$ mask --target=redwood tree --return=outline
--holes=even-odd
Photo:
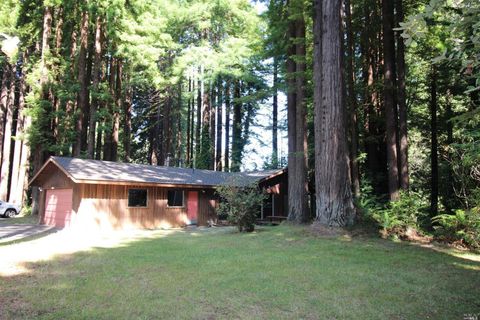
[[[345,104],[343,92],[342,65],[342,46],[341,17],[340,13],[341,2],[337,0],[315,0],[314,5],[315,11],[314,34],[314,84],[315,134],[315,176],[316,198],[316,222],[327,226],[344,226],[352,224],[354,220],[354,215],[349,172],[349,159],[345,124],[346,124]]]

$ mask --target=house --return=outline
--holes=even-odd
[[[216,220],[216,207],[218,199],[215,193],[215,188],[230,181],[238,181],[235,183],[258,183],[272,195],[269,199],[274,202],[268,212],[262,209],[262,214],[281,215],[285,196],[281,194],[285,189],[286,169],[252,172],[232,173],[186,168],[168,167],[62,157],[51,157],[31,180],[30,186],[38,187],[40,192],[39,205],[40,223],[59,227],[100,228],[105,229],[180,227],[190,224],[207,225]],[[264,207],[268,208],[268,200]]]

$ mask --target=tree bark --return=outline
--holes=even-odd
[[[19,83],[18,112],[15,144],[14,145],[14,151],[12,175],[11,189],[10,191],[9,202],[17,204],[23,204],[24,198],[24,191],[25,179],[28,167],[27,162],[29,154],[29,147],[26,143],[26,140],[24,134],[28,128],[27,126],[29,121],[27,116],[24,111],[25,103],[25,93],[26,89],[24,69],[22,68]],[[25,64],[25,57],[23,61]]]
[[[406,89],[405,45],[400,31],[397,31],[396,36],[397,49],[396,53],[397,71],[397,92],[399,124],[398,128],[399,136],[399,170],[400,188],[404,190],[408,190],[409,186],[408,154],[408,141],[407,118]],[[396,16],[397,24],[404,21],[403,4],[403,0],[395,0],[396,8]]]
[[[7,111],[8,98],[9,94],[9,90],[8,81],[10,73],[10,64],[6,61],[4,61],[3,66],[2,79],[0,93],[0,150],[3,150],[4,141],[5,123],[5,119]],[[4,155],[3,152],[0,156],[0,167],[3,160]]]
[[[438,107],[437,102],[437,72],[435,68],[436,67],[432,67],[430,83],[430,121],[431,143],[431,182],[430,209],[430,216],[433,217],[438,215],[438,196],[439,192],[438,181],[438,154],[437,111]]]
[[[295,44],[296,32],[296,28],[293,9],[293,6],[290,2],[288,10],[290,18],[288,28],[288,41],[286,67],[287,99],[287,110],[288,132],[288,214],[288,220],[296,220],[297,213],[296,206],[296,200],[299,196],[298,192],[300,185],[296,178],[298,176],[296,156],[297,147],[296,144],[297,131],[296,118],[296,93],[296,83],[295,79],[296,65],[295,60],[296,48]]]
[[[354,212],[351,191],[347,141],[345,124],[346,125],[345,105],[342,87],[343,87],[343,72],[341,64],[342,56],[342,38],[340,8],[341,2],[336,0],[315,0],[314,5],[315,10],[314,35],[314,84],[315,134],[315,174],[316,196],[316,223],[331,226],[344,226],[353,224],[354,218]]]
[[[112,148],[113,140],[112,142],[113,134],[113,123],[114,105],[111,101],[107,102],[108,114],[109,115],[105,120],[105,124],[106,130],[104,134],[103,156],[103,160],[112,161]],[[109,88],[109,92],[112,99],[115,99],[115,88],[116,66],[116,60],[114,57],[110,57],[109,60],[108,74]]]
[[[241,159],[241,155],[242,135],[241,137],[242,129],[242,124],[241,126],[242,118],[242,104],[240,100],[240,95],[241,85],[239,80],[235,80],[234,89],[233,114],[232,143],[231,166],[231,171],[236,172],[240,171]]]
[[[274,56],[273,69],[273,94],[272,117],[272,163],[273,167],[277,168],[279,164],[278,163],[278,105],[278,58]]]
[[[218,81],[217,109],[216,132],[216,142],[215,171],[222,171],[222,133],[223,135],[222,129],[222,125],[223,125],[222,121],[223,113],[222,114],[223,99],[222,95],[223,89],[222,81],[220,78]]]
[[[83,149],[83,133],[86,127],[84,121],[88,106],[88,90],[87,67],[88,38],[89,34],[88,26],[89,18],[88,11],[86,8],[82,13],[80,36],[80,45],[78,63],[78,80],[80,89],[79,90],[77,101],[77,111],[76,132],[76,136],[73,155],[76,157],[80,156]]]
[[[289,5],[290,24],[289,28],[290,40],[289,57],[287,63],[287,71],[290,78],[288,82],[289,86],[289,96],[287,99],[288,107],[289,141],[289,168],[288,185],[288,201],[289,209],[288,220],[298,223],[303,223],[308,221],[308,201],[307,196],[308,192],[307,175],[307,150],[306,127],[305,88],[305,74],[306,68],[305,61],[306,57],[305,38],[305,27],[303,2],[301,1],[292,1]],[[294,140],[290,144],[290,139]]]
[[[97,115],[99,100],[95,95],[99,95],[99,85],[101,77],[102,51],[102,18],[98,15],[96,19],[95,32],[94,54],[93,71],[92,69],[93,77],[93,92],[94,96],[91,103],[90,107],[89,128],[88,135],[87,154],[88,158],[92,159],[94,158],[95,144],[96,131]]]
[[[124,134],[123,142],[124,154],[124,162],[131,162],[131,142],[132,136],[131,138],[132,124],[132,112],[133,92],[133,88],[130,86],[126,88],[124,108],[124,124],[123,128]]]
[[[194,95],[196,88],[195,83],[195,79],[193,76],[192,83],[191,103],[190,130],[190,156],[189,167],[193,168],[194,156],[194,143],[195,113],[195,93]]]
[[[186,167],[190,167],[190,159],[191,139],[191,128],[192,106],[193,108],[192,101],[192,80],[189,76],[188,83],[188,91],[187,112],[187,136],[186,140],[187,144],[186,149]]]
[[[216,120],[217,100],[216,87],[214,82],[212,80],[211,89],[211,97],[210,101],[211,101],[210,124],[209,132],[210,140],[210,146],[209,165],[209,169],[214,170],[215,170],[215,161],[216,133]]]
[[[51,34],[52,20],[52,16],[51,7],[46,6],[44,10],[43,22],[42,37],[41,53],[40,68],[40,80],[39,84],[41,89],[41,95],[44,100],[48,95],[48,91],[46,90],[46,86],[48,79],[48,71],[46,65],[46,58],[50,49],[49,43]],[[35,174],[41,167],[46,160],[47,155],[42,146],[36,145],[33,150],[33,173]],[[32,187],[32,214],[38,215],[39,205],[39,192],[38,187]]]
[[[352,23],[352,17],[350,0],[345,0],[345,12],[347,44],[347,70],[346,74],[347,78],[347,91],[349,116],[350,150],[350,164],[352,187],[355,198],[360,197],[360,183],[358,161],[358,134],[357,111],[357,103],[354,84],[355,84],[354,57],[354,47]]]
[[[229,163],[230,157],[230,120],[231,102],[230,87],[231,83],[230,80],[227,80],[225,86],[225,140],[224,163],[224,171],[229,171],[230,167]]]
[[[9,188],[11,180],[11,162],[13,154],[11,154],[12,140],[12,131],[14,122],[15,106],[15,94],[16,72],[16,65],[12,64],[9,69],[9,75],[10,79],[9,82],[8,97],[6,107],[5,122],[3,142],[2,158],[0,174],[0,199],[8,199],[9,193]]]
[[[395,97],[394,93],[395,87],[395,50],[393,26],[393,2],[389,0],[382,0],[382,20],[383,30],[384,62],[384,99],[385,113],[386,135],[387,153],[388,175],[388,185],[390,200],[394,201],[399,199],[399,182],[397,146],[397,117]]]
[[[197,167],[200,153],[200,135],[202,126],[201,119],[202,112],[202,108],[203,84],[203,66],[201,66],[200,69],[198,82],[197,89],[197,104],[196,117],[195,140],[195,162],[194,167]]]
[[[115,95],[115,104],[113,116],[113,124],[112,135],[111,142],[112,140],[111,153],[111,161],[118,161],[118,151],[119,139],[120,117],[120,112],[123,108],[122,82],[123,70],[123,64],[120,58],[117,62],[116,74]]]

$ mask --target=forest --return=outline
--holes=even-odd
[[[265,127],[271,137],[270,153],[259,166],[267,169],[288,166],[288,220],[294,223],[314,223],[341,227],[374,220],[387,234],[402,236],[410,229],[471,246],[480,246],[480,2],[476,0],[263,0],[258,1],[238,0],[3,0],[0,4],[0,82],[0,199],[30,205],[37,192],[28,188],[28,180],[51,155],[239,172],[249,143],[259,110],[267,107],[272,118]],[[278,142],[282,129],[288,130],[288,160],[280,157]],[[280,110],[286,110],[287,119],[279,118]]]

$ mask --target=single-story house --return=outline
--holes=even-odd
[[[29,185],[40,189],[39,205],[40,223],[60,227],[100,228],[121,229],[134,227],[140,228],[178,227],[190,224],[207,225],[217,220],[216,209],[218,200],[215,192],[215,188],[230,181],[242,181],[242,183],[257,183],[271,195],[262,210],[262,215],[273,215],[282,216],[286,210],[286,169],[236,173],[232,173],[188,168],[168,167],[62,157],[51,157],[34,176]]]

